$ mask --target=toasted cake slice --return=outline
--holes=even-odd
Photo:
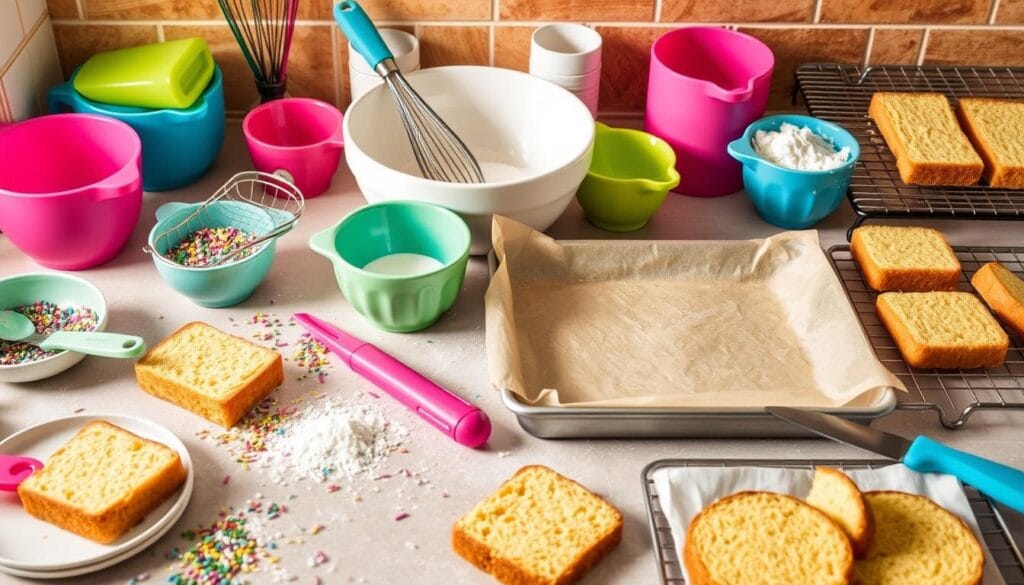
[[[984,168],[984,163],[958,124],[950,103],[944,95],[937,93],[914,93],[880,92],[872,96],[868,111],[895,157],[901,179],[907,184],[934,185],[973,185],[979,182]]]
[[[878,295],[876,306],[879,317],[890,333],[907,363],[915,368],[930,368],[961,369],[997,366],[1004,362],[1008,351],[1009,337],[979,299],[969,292],[889,293]]]
[[[522,468],[493,494],[455,523],[452,544],[455,552],[502,583],[521,585],[563,585],[574,582],[621,541],[623,519],[620,513],[611,505],[579,484],[546,467],[533,465]]]
[[[965,97],[959,100],[957,107],[957,114],[962,127],[984,161],[985,165],[984,175],[989,185],[995,187],[1014,189],[1024,189],[1024,101]]]
[[[923,496],[898,492],[879,491],[865,493],[865,497],[874,514],[876,525],[875,537],[864,558],[856,562],[853,583],[861,585],[979,585],[983,574],[984,556],[981,546],[974,534],[962,520]]]
[[[230,335],[204,323],[194,322],[186,325],[161,342],[135,364],[135,370],[139,386],[146,392],[180,406],[226,428],[232,426],[283,381],[283,363],[279,353],[241,338]]]
[[[865,553],[871,541],[874,530],[874,524],[870,509],[867,505],[861,492],[854,482],[841,471],[827,467],[816,467],[811,489],[807,497],[806,502],[824,512],[843,529],[850,540],[855,556],[860,557]]]
[[[846,585],[852,575],[854,559],[850,542],[840,527],[821,511],[793,497],[769,492],[741,492],[721,499],[702,510],[691,522],[686,533],[683,557],[692,585],[728,585],[766,583],[793,585]]]
[[[868,285],[876,291],[892,291],[919,292],[941,290],[955,290],[961,276],[961,266],[956,256],[941,232],[930,228],[875,225],[857,227],[853,232],[851,240],[851,253],[861,270]]]
[[[18,486],[18,492],[25,510],[32,516],[89,539],[102,543],[111,543],[140,521],[178,488],[186,478],[186,471],[177,452],[162,444],[139,437],[106,421],[97,420],[89,423],[47,459],[43,468],[35,472]]]
[[[971,279],[971,283],[978,292],[995,315],[1021,335],[1024,336],[1024,281],[1015,275],[1003,265],[997,262],[991,262],[982,266]]]

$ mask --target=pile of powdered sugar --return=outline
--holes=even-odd
[[[269,444],[258,465],[268,471],[275,483],[285,485],[292,480],[309,478],[321,482],[352,479],[379,469],[400,445],[409,432],[399,424],[387,420],[383,411],[371,405],[346,403],[324,400],[313,404],[299,416],[291,417]]]
[[[778,131],[756,131],[753,140],[753,147],[757,154],[768,161],[786,168],[807,171],[829,170],[840,166],[848,161],[851,149],[844,147],[838,151],[826,139],[814,133],[806,126],[801,128],[789,123],[782,123]]]

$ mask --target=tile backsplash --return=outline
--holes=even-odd
[[[770,107],[777,110],[791,107],[793,68],[807,61],[830,61],[864,64],[959,64],[1024,66],[1024,0],[786,0],[460,0],[362,0],[362,4],[379,25],[407,29],[421,39],[423,67],[452,64],[487,64],[526,70],[530,35],[535,26],[552,21],[579,21],[595,27],[605,37],[600,104],[604,114],[640,113],[644,107],[650,45],[664,31],[695,22],[732,27],[762,39],[775,51],[777,62]],[[29,57],[28,63],[46,60],[50,37],[48,21],[28,22],[48,4],[61,69],[65,77],[95,51],[193,35],[206,37],[224,73],[227,108],[237,116],[256,102],[256,93],[242,57],[213,0],[0,0],[0,64],[13,50]],[[331,20],[331,0],[303,0],[289,68],[289,93],[314,97],[345,107],[349,103],[346,41]],[[32,66],[7,63],[1,71],[6,94],[0,114],[17,117],[30,109],[28,95],[39,90],[10,89],[25,78],[37,84],[53,75],[34,72]],[[13,4],[20,11],[17,20],[1,14]]]
[[[53,30],[47,12],[47,0],[0,0],[0,121],[6,122],[22,120],[45,112],[45,92],[47,88],[62,81]]]

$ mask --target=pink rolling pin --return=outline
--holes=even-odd
[[[350,368],[389,394],[429,423],[459,443],[474,448],[483,445],[490,435],[491,425],[488,417],[483,411],[436,384],[378,348],[351,335],[307,313],[296,313],[292,316],[315,337],[337,355],[341,357]]]

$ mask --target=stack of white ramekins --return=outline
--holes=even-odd
[[[596,118],[600,85],[602,39],[599,33],[593,29],[580,24],[549,24],[536,29],[532,35],[529,66],[529,72],[533,75],[554,83],[570,91],[584,103]]]

